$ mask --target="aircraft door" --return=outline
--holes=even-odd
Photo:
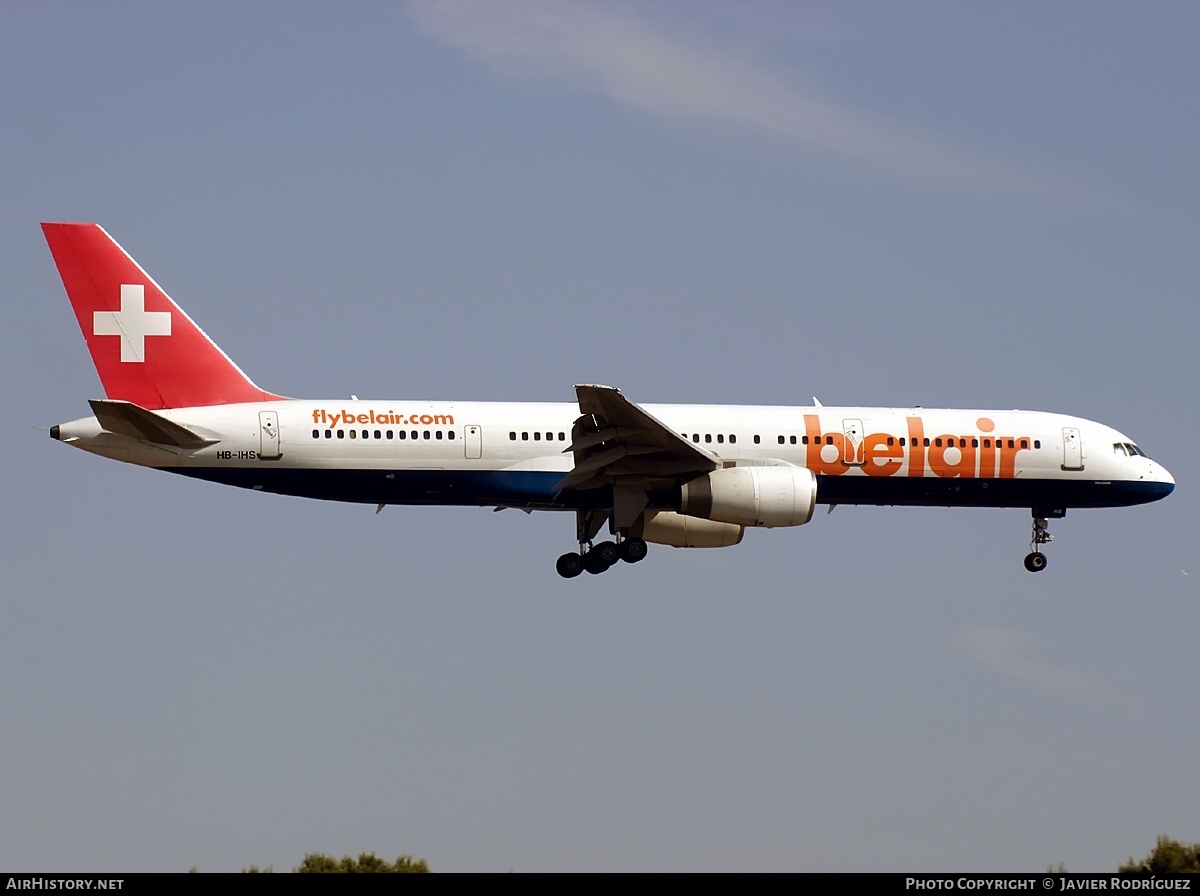
[[[863,425],[861,419],[843,419],[843,461],[847,466],[862,465],[864,461],[864,452],[862,446],[864,435]]]
[[[1076,428],[1063,427],[1063,461],[1061,469],[1065,471],[1078,471],[1084,469],[1082,442],[1080,436],[1080,431]]]
[[[468,459],[480,459],[482,455],[482,438],[481,427],[477,425],[467,425],[464,432],[465,456]]]
[[[258,455],[259,460],[278,460],[281,456],[281,441],[280,437],[277,412],[271,411],[264,411],[259,413],[260,423],[260,449]]]

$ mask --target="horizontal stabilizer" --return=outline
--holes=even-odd
[[[157,444],[189,449],[195,449],[214,444],[219,440],[207,438],[190,429],[131,402],[114,400],[90,400],[90,404],[100,424],[105,430],[116,434]]]

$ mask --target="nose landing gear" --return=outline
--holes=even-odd
[[[1041,551],[1041,545],[1047,544],[1053,541],[1053,537],[1048,530],[1048,518],[1061,518],[1065,516],[1065,509],[1048,510],[1040,508],[1033,508],[1031,512],[1033,517],[1032,526],[1032,533],[1030,545],[1031,551],[1024,559],[1024,567],[1031,572],[1039,572],[1046,568],[1047,558]]]

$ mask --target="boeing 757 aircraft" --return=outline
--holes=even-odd
[[[808,524],[817,505],[851,504],[1030,508],[1033,520],[1027,570],[1044,570],[1049,519],[1064,517],[1069,508],[1117,507],[1156,501],[1174,490],[1174,478],[1126,436],[1108,426],[1071,416],[1040,412],[912,408],[637,405],[609,385],[575,385],[576,401],[557,403],[286,398],[258,388],[101,227],[93,223],[44,223],[44,232],[107,397],[89,401],[94,415],[52,427],[52,438],[112,459],[259,491],[375,505],[465,505],[573,512],[578,549],[558,557],[557,572],[568,578],[642,560],[650,543],[682,547],[728,547],[740,542],[747,527],[787,527]],[[594,541],[606,527],[612,540]]]

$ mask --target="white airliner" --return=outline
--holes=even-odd
[[[1024,566],[1033,573],[1044,569],[1049,518],[1062,518],[1068,509],[1134,505],[1161,499],[1174,489],[1174,478],[1124,434],[1089,420],[1043,412],[912,408],[637,405],[608,385],[576,385],[576,402],[564,403],[288,399],[259,389],[100,226],[90,223],[44,223],[43,229],[107,397],[89,402],[95,415],[52,427],[53,438],[104,457],[254,490],[376,505],[464,505],[574,512],[578,550],[560,556],[556,570],[564,577],[603,572],[620,559],[632,563],[645,557],[648,542],[679,547],[725,547],[739,543],[747,527],[800,526],[810,521],[817,504],[1020,507],[1032,509],[1032,540]],[[605,526],[613,539],[593,543]]]

